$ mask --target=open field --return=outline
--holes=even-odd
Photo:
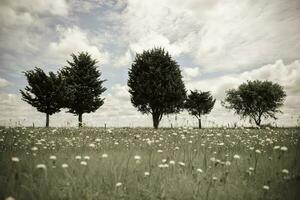
[[[62,128],[56,129],[32,128],[1,128],[0,133],[0,200],[11,196],[17,199],[136,199],[176,199],[180,200],[205,199],[300,199],[300,136],[299,129],[219,129],[160,129],[156,130],[139,128],[131,129],[98,129],[94,128],[70,129]]]

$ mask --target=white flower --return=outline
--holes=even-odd
[[[257,149],[254,151],[258,154],[261,154],[261,151],[258,149]]]
[[[146,176],[149,176],[150,174],[150,173],[146,171],[147,172],[144,172],[145,177]]]
[[[211,157],[210,160],[210,161],[215,162],[216,160],[216,158],[215,157]]]
[[[82,157],[78,155],[79,156],[75,156],[75,158],[76,160],[80,160]]]
[[[240,156],[236,154],[232,157],[235,159],[240,159]]]
[[[274,146],[274,148],[272,149],[276,150],[280,149],[280,146]]]
[[[167,159],[162,159],[162,163],[166,163],[167,161]]]
[[[88,147],[94,148],[96,145],[94,143],[92,143],[88,145],[90,146]]]
[[[107,158],[108,156],[108,154],[102,154],[102,158]]]
[[[13,157],[11,158],[12,162],[19,162],[21,160],[17,157]]]
[[[249,167],[249,171],[254,171],[254,168],[253,167]]]
[[[269,186],[265,185],[263,187],[264,190],[269,190],[271,188]]]
[[[122,183],[121,182],[117,182],[116,185],[116,187],[118,187],[122,186]]]
[[[158,153],[162,153],[164,151],[160,150],[157,150]]]
[[[212,176],[212,180],[215,181],[218,179],[218,178],[214,176],[213,178]]]
[[[15,200],[15,198],[11,196],[10,196],[6,198],[4,199],[6,200]]]
[[[202,173],[203,173],[203,170],[199,168],[198,167],[197,172]]]
[[[81,160],[80,165],[86,166],[87,164],[87,162],[86,161],[82,161]]]
[[[283,169],[282,172],[284,174],[289,174],[289,171],[287,169]]]
[[[226,161],[225,164],[226,166],[230,166],[231,164],[231,162],[230,161]]]
[[[62,163],[62,168],[68,168],[68,164],[64,163],[63,165]]]
[[[90,158],[90,156],[84,156],[85,161],[86,160],[89,160]]]
[[[185,163],[183,162],[179,162],[177,163],[181,166],[185,166]]]
[[[281,151],[285,152],[289,149],[285,146],[282,146],[280,149]]]
[[[46,169],[46,165],[44,164],[37,164],[36,167],[38,169]]]
[[[57,159],[55,155],[52,155],[48,158],[51,160],[56,160]]]
[[[174,165],[175,163],[175,161],[174,160],[170,160],[169,163],[169,164]]]
[[[33,151],[37,151],[39,149],[36,147],[32,147],[31,150]]]
[[[141,158],[141,156],[137,155],[135,155],[134,158],[136,160],[140,160]]]

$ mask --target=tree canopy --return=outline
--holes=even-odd
[[[64,81],[61,75],[57,75],[50,71],[48,76],[41,68],[36,67],[34,70],[30,70],[25,72],[24,73],[27,79],[28,86],[26,86],[24,91],[20,90],[21,95],[23,100],[31,105],[36,108],[39,112],[46,113],[46,127],[50,126],[49,125],[49,116],[59,111],[63,107],[64,87],[65,86]]]
[[[255,124],[259,127],[261,123],[262,117],[267,118],[272,118],[276,119],[275,113],[280,112],[279,108],[283,105],[286,95],[283,87],[276,83],[269,81],[262,81],[257,80],[253,81],[247,81],[247,83],[244,83],[239,86],[238,89],[231,89],[226,92],[226,97],[222,104],[229,109],[234,109],[235,113],[239,115],[243,118],[250,117],[250,120],[254,120]]]
[[[144,51],[140,54],[137,54],[131,67],[129,70],[129,81],[128,79],[129,92],[131,96],[131,101],[134,107],[144,114],[152,114],[154,128],[157,128],[164,114],[178,113],[183,107],[184,101],[186,97],[186,92],[179,66],[176,61],[172,59],[168,52],[161,48],[155,48],[150,50]]]
[[[199,128],[201,128],[201,116],[207,114],[209,114],[214,106],[216,100],[214,99],[209,91],[205,92],[197,91],[199,90],[193,90],[195,91],[191,91],[187,98],[185,103],[185,107],[191,115],[195,116],[198,120],[199,124]]]
[[[90,56],[87,52],[82,52],[77,55],[72,54],[72,61],[66,61],[70,65],[65,67],[61,70],[61,74],[65,77],[66,84],[65,107],[68,108],[68,112],[78,115],[79,126],[82,126],[82,115],[85,113],[95,112],[96,110],[104,104],[104,99],[100,96],[106,89],[103,85],[104,80],[100,79],[102,73],[98,70],[96,65],[97,61]]]

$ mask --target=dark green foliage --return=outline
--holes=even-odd
[[[46,113],[46,127],[50,126],[49,125],[49,115],[59,112],[62,107],[64,92],[64,83],[63,79],[61,75],[56,75],[51,71],[48,76],[43,70],[39,68],[35,68],[34,70],[30,70],[24,73],[27,79],[28,84],[29,85],[25,87],[25,91],[21,90],[22,99],[34,107],[40,112]]]
[[[138,110],[144,114],[148,114],[151,113],[153,118],[153,124],[154,128],[157,128],[161,119],[164,114],[177,113],[182,109],[185,97],[186,97],[186,92],[179,66],[163,48],[155,48],[154,49],[145,51],[141,54],[137,54],[129,72],[129,81],[128,79],[129,92],[131,95],[131,102]]]
[[[270,117],[276,119],[275,114],[278,112],[280,112],[279,107],[283,105],[286,95],[283,89],[283,87],[276,83],[272,83],[271,81],[262,81],[256,80],[254,81],[249,81],[240,85],[237,90],[233,89],[226,91],[226,97],[223,103],[224,106],[229,109],[233,109],[235,112],[237,114],[244,118],[249,116],[256,124],[256,125],[260,126],[262,117],[266,118],[265,119]]]
[[[64,77],[66,81],[66,86],[65,107],[69,109],[69,112],[78,115],[79,122],[79,126],[82,126],[82,115],[85,113],[95,112],[95,111],[104,104],[104,99],[99,96],[107,89],[103,85],[104,80],[100,80],[101,72],[98,70],[96,65],[97,61],[91,58],[91,56],[87,53],[82,52],[77,55],[73,54],[71,55],[73,60],[68,62],[69,66],[64,67],[61,71],[61,73]]]
[[[214,99],[213,98],[209,91],[207,92],[203,92],[196,90],[194,90],[189,94],[185,103],[185,108],[188,110],[189,114],[193,115],[198,119],[199,123],[199,128],[201,128],[201,116],[206,114],[210,113],[212,109],[214,106],[216,100]]]

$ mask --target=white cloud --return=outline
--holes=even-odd
[[[77,54],[77,52],[80,52],[85,51],[91,54],[93,58],[97,59],[99,62],[99,64],[104,64],[108,63],[109,59],[109,55],[108,53],[103,51],[102,48],[101,44],[96,45],[91,43],[88,36],[87,32],[83,31],[83,30],[76,26],[66,28],[59,26],[57,27],[57,31],[59,34],[59,41],[57,42],[51,42],[49,45],[49,52],[51,56],[64,60],[70,56],[73,53]]]
[[[186,67],[184,68],[183,69],[183,74],[184,78],[186,81],[190,81],[191,79],[199,76],[200,75],[200,71],[198,67],[190,68],[192,67]]]
[[[197,1],[193,0],[181,1],[161,1],[157,0],[149,2],[129,0],[127,7],[122,16],[123,20],[124,28],[128,34],[128,38],[129,48],[133,51],[139,51],[158,45],[164,46],[176,56],[179,56],[184,53],[189,55],[193,58],[197,65],[200,65],[202,71],[227,71],[254,68],[265,63],[270,63],[280,58],[286,61],[291,61],[299,58],[300,46],[298,41],[300,40],[299,28],[300,20],[300,2],[297,0],[281,1],[275,0],[270,1],[266,0],[254,2],[250,0],[242,1]]]
[[[10,84],[6,79],[0,78],[0,88],[8,86]]]

